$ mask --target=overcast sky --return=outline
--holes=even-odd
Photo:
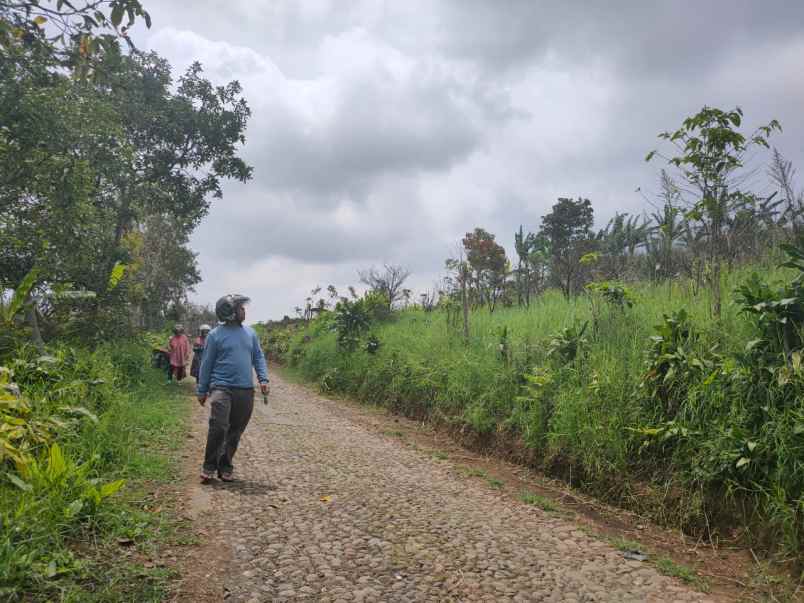
[[[197,59],[215,84],[239,79],[253,113],[242,155],[255,168],[252,182],[228,184],[193,237],[203,277],[194,300],[205,304],[230,291],[252,296],[250,320],[277,319],[294,311],[314,285],[344,287],[357,282],[357,270],[386,262],[408,266],[414,290],[430,288],[463,235],[478,225],[488,229],[513,255],[513,232],[522,224],[533,232],[558,196],[589,197],[601,227],[615,211],[641,212],[648,207],[636,189],[652,197],[661,163],[644,164],[645,153],[657,146],[657,132],[673,128],[704,105],[743,109],[748,129],[776,117],[785,130],[771,141],[804,172],[804,1],[572,2],[436,0],[410,1],[148,0],[154,27],[135,35],[139,45],[167,57],[177,74]]]

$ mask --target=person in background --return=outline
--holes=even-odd
[[[193,343],[193,356],[190,373],[197,381],[199,373],[199,369],[207,337],[211,329],[210,325],[202,324],[199,328],[199,335]]]
[[[207,338],[200,368],[197,389],[198,401],[203,406],[210,400],[210,413],[208,435],[201,477],[202,483],[206,483],[216,475],[223,481],[233,481],[233,459],[243,433],[253,412],[254,394],[253,368],[256,372],[265,401],[269,392],[267,366],[257,335],[254,330],[243,324],[246,315],[245,305],[250,299],[241,295],[233,294],[222,297],[216,304],[215,313],[222,324],[212,330]]]
[[[173,330],[173,336],[169,339],[168,348],[170,363],[168,377],[168,384],[175,378],[176,382],[180,382],[186,375],[186,367],[189,361],[190,353],[190,344],[188,338],[184,333],[184,329],[182,325],[176,324]]]

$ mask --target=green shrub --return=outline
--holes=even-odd
[[[739,524],[753,538],[800,553],[804,512],[804,381],[800,379],[801,361],[796,349],[768,354],[753,341],[768,338],[763,323],[746,310],[739,293],[725,303],[720,323],[711,321],[709,291],[696,292],[696,288],[677,281],[670,297],[667,286],[635,283],[600,299],[611,309],[594,337],[587,338],[585,325],[594,320],[593,295],[566,301],[559,292],[548,291],[526,308],[499,308],[492,314],[482,310],[471,312],[469,342],[438,314],[414,308],[396,313],[395,320],[373,324],[370,331],[383,345],[372,354],[363,345],[344,355],[336,334],[317,325],[319,318],[295,333],[288,346],[291,365],[305,378],[338,392],[418,417],[429,417],[489,437],[519,438],[544,470],[566,478],[611,501],[651,514],[658,520],[704,534]],[[780,287],[766,289],[777,298],[794,285],[799,271],[790,266],[768,271],[768,278],[782,280]],[[726,275],[726,286],[735,289],[750,278],[750,268]],[[640,299],[629,307],[625,299]]]
[[[80,581],[92,580],[87,574],[90,562],[76,551],[72,543],[89,538],[93,540],[133,519],[128,509],[106,501],[123,487],[127,476],[143,472],[137,465],[144,456],[142,441],[153,443],[166,420],[164,403],[149,409],[154,393],[160,395],[154,384],[162,376],[149,369],[148,345],[134,341],[121,343],[119,349],[103,348],[92,351],[63,347],[54,349],[50,355],[41,356],[29,348],[23,348],[8,362],[13,369],[0,367],[0,559],[0,596],[14,599],[25,593],[29,598],[48,600],[60,597],[67,585],[81,593]],[[165,476],[165,467],[154,467],[150,477]],[[145,432],[142,428],[150,419],[152,423]]]

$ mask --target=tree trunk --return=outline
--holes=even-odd
[[[718,322],[721,318],[721,259],[722,255],[721,224],[721,207],[719,203],[716,209],[716,214],[713,218],[712,223],[712,234],[711,238],[712,244],[712,252],[711,256],[712,262],[712,280],[711,284],[713,300],[713,316]]]
[[[467,281],[468,275],[465,265],[462,269],[461,288],[463,312],[463,329],[464,341],[468,346],[469,340],[469,313],[467,291]]]
[[[713,310],[713,314],[716,320],[721,320],[721,268],[720,259],[716,258],[713,264],[712,275]]]

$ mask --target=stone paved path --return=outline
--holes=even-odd
[[[351,420],[344,406],[273,375],[270,406],[258,403],[235,460],[237,484],[192,487],[197,520],[222,560],[213,570],[212,582],[224,586],[226,601],[578,601],[704,601],[708,598],[663,575],[644,563],[625,560],[616,550],[578,530],[572,523],[504,497],[481,483],[451,474],[443,464],[398,442],[391,436],[370,432]],[[195,448],[199,450],[206,427],[206,410],[195,414]]]

